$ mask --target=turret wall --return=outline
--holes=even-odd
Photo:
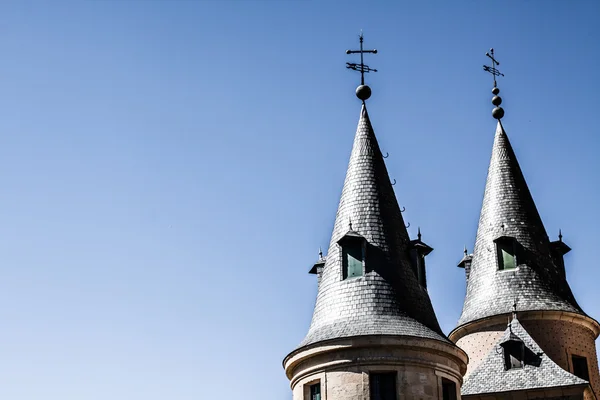
[[[432,340],[424,340],[416,338],[372,338],[364,337],[344,339],[325,346],[311,348],[288,357],[285,362],[286,371],[291,381],[293,400],[309,400],[310,385],[320,384],[321,400],[368,400],[370,396],[370,374],[379,373],[395,373],[395,385],[399,400],[409,399],[442,400],[442,382],[452,381],[455,385],[457,399],[460,399],[460,387],[462,383],[462,375],[466,369],[466,354],[451,344]]]
[[[506,324],[495,324],[488,326],[483,326],[478,330],[461,337],[456,343],[458,346],[468,354],[469,360],[466,373],[464,377],[468,377],[479,365],[486,357],[493,347],[501,338],[506,328]]]
[[[542,349],[554,362],[567,371],[573,373],[572,355],[586,357],[591,387],[596,394],[600,395],[600,376],[595,341],[600,331],[600,325],[594,320],[580,314],[557,312],[534,312],[519,312],[519,319],[525,329]],[[501,315],[463,326],[450,333],[450,339],[469,355],[469,361],[467,370],[465,379],[475,370],[500,339],[506,327],[507,315]]]
[[[572,355],[583,357],[587,359],[588,370],[590,383],[595,393],[600,395],[600,376],[597,357],[594,333],[587,328],[571,321],[533,320],[529,321],[523,321],[524,326],[533,338],[553,361],[567,371],[573,372]]]

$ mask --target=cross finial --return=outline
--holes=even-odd
[[[499,105],[503,102],[501,98],[498,94],[500,90],[497,86],[496,77],[499,76],[504,76],[496,67],[499,63],[494,56],[494,50],[492,47],[489,52],[486,52],[486,56],[492,60],[492,66],[483,65],[484,70],[492,75],[494,80],[494,86],[492,90],[494,96],[492,99],[492,104],[496,107],[492,110],[492,114],[494,118],[500,120],[504,115],[504,109]]]
[[[486,52],[486,56],[488,56],[492,61],[492,67],[484,65],[483,67],[484,71],[488,72],[493,75],[494,83],[494,87],[497,87],[496,78],[498,76],[505,76],[495,67],[499,65],[499,63],[494,57],[494,50],[492,47],[489,52]]]
[[[346,64],[346,68],[361,72],[361,85],[357,88],[356,93],[358,98],[364,101],[368,99],[371,95],[371,91],[369,87],[365,85],[364,80],[364,74],[371,72],[377,72],[377,70],[369,67],[369,66],[364,64],[364,54],[367,53],[377,54],[377,49],[369,50],[363,50],[363,36],[362,31],[359,37],[360,46],[360,50],[347,50],[345,54],[351,54],[360,53],[360,64],[347,62]]]

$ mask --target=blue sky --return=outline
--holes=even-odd
[[[436,249],[428,258],[429,291],[442,328],[449,333],[460,315],[465,287],[463,271],[455,267],[465,244],[472,250],[495,126],[491,113],[491,77],[482,71],[486,51],[493,46],[506,76],[499,82],[506,112],[504,123],[549,233],[554,238],[560,228],[573,251],[567,257],[567,276],[580,304],[592,316],[599,319],[597,245],[600,236],[599,137],[596,120],[600,82],[597,78],[600,3],[595,1],[420,2],[250,1],[5,1],[0,4],[0,186],[0,328],[0,398],[26,400],[143,400],[233,398],[272,400],[292,397],[280,361],[307,333],[316,294],[316,278],[308,273],[320,246],[327,248],[360,109],[353,93],[360,77],[344,68],[347,48],[356,48],[359,30],[365,31],[365,45],[380,51],[367,62],[381,72],[366,77],[374,92],[368,108],[382,150],[390,154],[387,165],[413,236],[420,225],[424,240]]]

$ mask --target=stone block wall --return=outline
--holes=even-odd
[[[291,381],[293,400],[309,400],[309,387],[319,382],[321,390],[321,400],[370,400],[370,374],[395,372],[397,400],[442,400],[442,379],[454,382],[456,390],[456,398],[460,400],[460,387],[462,383],[462,376],[466,369],[466,354],[455,346],[446,342],[407,337],[359,337],[340,340],[334,344],[320,347],[309,348],[304,351],[288,356],[284,362],[287,374]]]
[[[339,371],[328,371],[304,378],[295,385],[293,392],[293,400],[309,400],[309,386],[317,383],[321,384],[321,400],[370,400],[369,372],[396,372],[396,388],[398,395],[397,400],[442,400],[442,375],[438,375],[433,369],[415,366],[405,365],[403,366],[362,366]],[[457,390],[457,399],[460,399],[460,384],[455,382]],[[451,377],[443,376],[448,379]]]

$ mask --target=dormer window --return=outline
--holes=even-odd
[[[352,226],[350,224],[350,229],[338,242],[341,248],[342,258],[342,279],[346,280],[352,278],[359,277],[364,275],[366,245],[366,241],[364,237],[358,233],[352,230]]]
[[[565,254],[571,251],[571,248],[566,244],[562,240],[563,236],[561,231],[559,229],[559,240],[557,241],[550,242],[550,246],[553,258],[554,261],[558,269],[560,276],[564,279],[566,279],[565,267],[564,258]]]
[[[468,282],[470,276],[470,272],[473,258],[473,254],[469,254],[466,248],[466,246],[464,250],[464,255],[458,265],[459,268],[464,268],[465,270],[465,274],[467,282]]]
[[[348,243],[342,246],[343,266],[343,279],[358,277],[363,275],[364,257],[364,250],[361,242],[357,243]]]
[[[422,288],[427,289],[426,269],[425,262],[425,257],[434,250],[421,240],[422,234],[419,227],[418,234],[418,239],[410,241],[410,257],[414,272],[419,283]]]
[[[512,369],[523,368],[524,364],[525,354],[525,347],[523,341],[511,332],[509,338],[505,341],[500,344],[502,346],[504,355],[505,369],[508,370]]]
[[[516,243],[515,239],[511,237],[504,236],[495,240],[497,250],[498,266],[498,270],[508,270],[515,269],[517,265],[516,254]]]
[[[319,251],[319,257],[317,261],[312,267],[309,273],[317,275],[317,278],[319,285],[321,280],[323,271],[326,261],[326,257],[324,257],[322,252],[320,248]]]

